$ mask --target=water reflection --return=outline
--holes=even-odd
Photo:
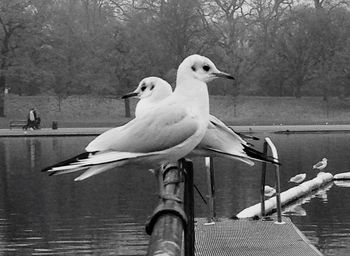
[[[41,156],[41,144],[39,140],[35,138],[30,138],[30,137],[25,139],[27,148],[26,152],[27,154],[27,159],[31,160],[30,161],[30,170],[33,171],[35,170],[36,163],[36,159],[40,156]]]
[[[336,180],[335,179],[334,184],[339,187],[350,188],[350,180]]]
[[[300,205],[294,205],[293,207],[289,207],[283,211],[283,215],[286,216],[306,216],[307,214],[305,209]]]
[[[284,215],[289,216],[306,216],[307,214],[306,210],[302,207],[303,204],[307,204],[311,202],[312,198],[327,198],[327,191],[333,186],[333,182],[329,182],[329,183],[318,189],[309,193],[305,196],[300,198],[297,200],[293,201],[293,202],[282,209]],[[326,200],[322,202],[326,203],[328,201]]]
[[[22,230],[21,233],[13,231],[9,235],[19,235],[16,237],[8,237],[0,242],[0,248],[2,248],[2,252],[6,252],[9,256],[11,251],[14,255],[76,255],[77,253],[85,255],[105,255],[113,252],[116,255],[143,255],[148,243],[144,236],[144,227],[139,224],[132,221],[132,218],[125,216],[116,216],[107,219],[92,217],[86,217],[82,216],[81,220],[64,218],[64,221],[56,221],[52,220],[48,223],[50,227],[49,232],[43,231],[38,223],[29,229],[25,225],[17,224],[17,228]]]
[[[93,177],[83,182],[74,182],[75,174],[51,177],[39,172],[41,168],[77,154],[92,139],[88,137],[56,137],[52,138],[16,138],[0,139],[0,254],[11,255],[102,255],[110,254],[117,255],[145,255],[148,239],[144,231],[144,223],[153,210],[158,200],[155,179],[149,171],[132,168],[116,169]],[[350,217],[348,213],[350,209],[350,195],[348,186],[337,182],[331,189],[319,193],[286,211],[293,221],[325,255],[350,255]],[[295,185],[288,182],[289,178],[301,172],[307,173],[307,179],[312,179],[317,175],[317,171],[312,170],[312,164],[324,157],[328,157],[328,166],[325,170],[334,173],[347,172],[348,164],[347,148],[350,143],[350,134],[279,135],[263,134],[259,137],[269,135],[277,146],[283,165],[281,169],[282,191]],[[217,216],[222,217],[230,217],[245,208],[259,202],[260,163],[250,169],[242,163],[216,159],[214,163],[217,191]],[[203,159],[195,159],[195,183],[205,196],[207,187]],[[195,209],[197,217],[206,217],[207,209],[197,192],[195,198],[196,202]],[[274,180],[273,168],[267,174],[267,181],[272,185]],[[263,148],[261,143],[256,148]]]
[[[144,255],[148,241],[148,237],[144,231],[144,223],[154,206],[152,199],[156,202],[153,180],[150,172],[143,172],[139,174],[134,170],[121,170],[109,175],[107,180],[103,177],[82,183],[72,182],[72,176],[50,177],[39,172],[40,168],[48,164],[58,161],[75,153],[88,142],[90,138],[66,138],[62,141],[58,138],[28,138],[26,139],[5,139],[0,141],[0,168],[1,172],[0,185],[0,254],[13,255],[75,255],[79,253],[85,255],[104,255],[108,254],[123,255]],[[150,180],[146,185],[141,180]],[[133,179],[129,178],[131,172]],[[135,189],[136,183],[140,185]],[[146,195],[143,191],[149,191]]]

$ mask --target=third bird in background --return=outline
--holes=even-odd
[[[264,195],[267,197],[271,197],[275,195],[276,191],[275,188],[271,187],[267,185],[266,184],[264,188],[265,192]]]
[[[323,158],[322,160],[314,165],[313,164],[313,169],[316,169],[321,171],[322,170],[327,166],[327,158]]]
[[[290,178],[289,182],[298,183],[300,183],[304,181],[306,177],[306,173],[302,173],[302,174],[295,175],[294,177]]]

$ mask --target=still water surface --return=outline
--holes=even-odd
[[[144,225],[148,217],[158,202],[155,179],[150,172],[133,168],[113,170],[91,178],[83,182],[73,182],[74,174],[50,177],[39,171],[41,168],[77,154],[93,137],[45,137],[41,138],[1,138],[0,143],[0,255],[145,255],[149,237],[145,234]],[[326,255],[350,256],[350,188],[333,184],[328,190],[318,194],[315,197],[294,209],[290,215],[293,221],[319,250]],[[309,180],[318,174],[312,170],[312,165],[324,157],[328,157],[328,166],[326,170],[334,174],[350,171],[350,154],[348,149],[350,144],[350,134],[310,134],[292,135],[258,134],[259,137],[269,136],[277,146],[282,164],[281,171],[282,191],[292,186],[287,182],[290,177],[301,172],[307,172]],[[217,213],[219,217],[230,217],[245,208],[259,201],[260,163],[253,167],[247,167],[243,164],[226,160],[214,160],[217,194]],[[203,159],[195,159],[195,183],[205,195],[206,185]],[[206,206],[196,193],[196,217],[206,217]],[[273,185],[273,169],[268,174],[267,184]],[[256,143],[256,147],[261,149],[262,143]]]

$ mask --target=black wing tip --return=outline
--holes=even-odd
[[[281,166],[282,165],[279,161],[279,160],[265,154],[250,147],[246,145],[242,144],[242,145],[244,148],[245,153],[250,157],[266,162],[277,165]]]
[[[51,165],[50,167],[46,167],[46,168],[39,170],[42,172],[47,172],[51,169]]]
[[[211,120],[210,119],[210,123],[214,125],[215,126],[219,126],[215,123],[217,122],[215,122]]]
[[[83,153],[82,153],[73,157],[57,163],[48,167],[45,168],[40,171],[43,172],[48,172],[53,168],[68,165],[82,159],[88,158],[91,155],[89,154],[94,154],[97,152],[85,152]],[[53,172],[50,172],[49,176],[55,175],[57,172],[55,171],[51,171]]]

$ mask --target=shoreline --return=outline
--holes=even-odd
[[[248,133],[271,133],[284,134],[307,133],[339,133],[350,132],[350,124],[344,124],[342,125],[275,125],[245,126],[229,126],[234,130],[239,132]],[[0,129],[0,137],[39,137],[62,136],[96,136],[114,127],[76,127],[74,128],[59,128],[54,130],[50,128],[43,128],[39,130],[34,130],[10,129]]]

